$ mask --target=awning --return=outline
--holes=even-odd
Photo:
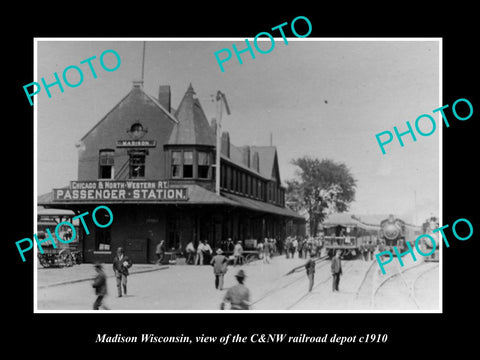
[[[222,193],[223,196],[236,202],[242,207],[250,209],[256,211],[282,216],[305,220],[305,218],[289,208],[276,206],[275,205],[256,200],[235,195],[228,193]]]

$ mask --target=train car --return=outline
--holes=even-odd
[[[360,255],[362,248],[371,249],[372,253],[376,249],[379,226],[365,223],[351,214],[342,213],[332,215],[322,224],[324,236],[324,247],[326,252],[330,257],[334,256],[337,250],[341,250],[343,258],[353,258]]]
[[[393,248],[395,246],[400,254],[408,249],[406,242],[409,242],[412,248],[414,248],[415,239],[422,233],[420,227],[414,225],[408,224],[403,220],[398,218],[391,214],[388,218],[381,221],[378,235],[379,243],[379,251],[391,251],[394,256],[397,256]]]

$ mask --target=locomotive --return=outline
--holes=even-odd
[[[390,251],[396,257],[396,253],[393,249],[394,245],[396,247],[398,252],[402,253],[408,249],[406,242],[409,242],[412,248],[414,248],[415,239],[421,233],[419,227],[409,224],[393,215],[389,215],[387,219],[382,220],[380,224],[380,229],[378,234],[379,242],[379,251]]]

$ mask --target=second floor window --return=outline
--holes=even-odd
[[[203,151],[199,151],[198,154],[198,177],[203,179],[207,179],[209,178],[210,160],[209,153]]]
[[[144,178],[145,176],[145,161],[146,155],[145,151],[132,151],[128,154],[130,155],[129,164],[129,177],[133,179],[138,178]]]
[[[99,156],[99,178],[102,179],[113,179],[114,177],[114,151],[112,150],[101,150]]]
[[[183,153],[184,157],[183,168],[183,177],[186,178],[192,178],[193,176],[193,152],[191,151],[184,151]]]
[[[182,157],[181,159],[182,153],[179,151],[173,151],[172,154],[172,160],[171,164],[172,178],[180,178],[181,176],[181,169]]]

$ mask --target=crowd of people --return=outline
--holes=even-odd
[[[322,238],[323,237],[308,237],[296,239],[298,237],[294,236],[292,237],[287,237],[285,241],[285,252],[286,258],[295,258],[295,254],[299,258],[305,258],[309,255],[313,257],[317,257],[321,255],[321,252],[324,244]]]
[[[306,237],[288,236],[284,241],[273,238],[266,237],[262,240],[258,241],[251,239],[245,241],[239,240],[232,241],[231,237],[221,242],[218,247],[232,260],[234,265],[243,265],[245,262],[245,251],[254,252],[265,263],[270,263],[273,256],[285,254],[286,258],[302,258],[306,259],[308,254],[314,257],[320,256],[324,244],[321,237]],[[182,254],[185,258],[185,263],[189,265],[205,265],[210,264],[210,260],[214,255],[214,250],[206,239],[195,244],[192,240],[187,244],[184,249],[174,249],[169,253]],[[161,240],[156,247],[157,264],[163,264],[166,260],[166,246],[164,240]]]
[[[262,241],[248,241],[248,251],[255,253],[266,264],[270,263],[273,256],[284,254],[287,259],[302,258],[307,260],[304,266],[309,281],[308,292],[314,288],[315,258],[321,255],[324,244],[322,237],[303,237],[289,236],[283,241],[278,241],[274,238],[266,238]],[[229,238],[220,244],[214,253],[209,243],[205,240],[200,242],[195,246],[193,241],[189,242],[183,251],[187,264],[196,265],[212,265],[215,289],[223,290],[224,278],[229,265],[244,265],[245,244],[239,240],[235,242]],[[248,309],[250,305],[250,294],[244,283],[246,276],[245,271],[241,268],[235,276],[238,282],[236,286],[229,288],[223,299],[221,309],[225,308],[225,303],[230,303],[232,309]],[[115,275],[118,295],[120,297],[127,292],[127,278],[129,274],[128,270],[132,265],[131,260],[125,255],[124,251],[120,246],[113,260],[113,267]],[[94,309],[107,308],[103,302],[103,298],[106,294],[106,278],[102,265],[96,263],[95,268],[97,274],[92,285],[95,289],[95,293],[97,297],[93,306]],[[337,249],[331,263],[332,279],[332,291],[339,291],[339,283],[342,270],[340,257],[342,252]],[[371,241],[360,246],[360,254],[365,261],[372,260],[377,246]],[[161,240],[156,247],[157,264],[161,264],[165,260],[166,250],[165,240]],[[379,243],[379,251],[382,247],[382,243]]]

